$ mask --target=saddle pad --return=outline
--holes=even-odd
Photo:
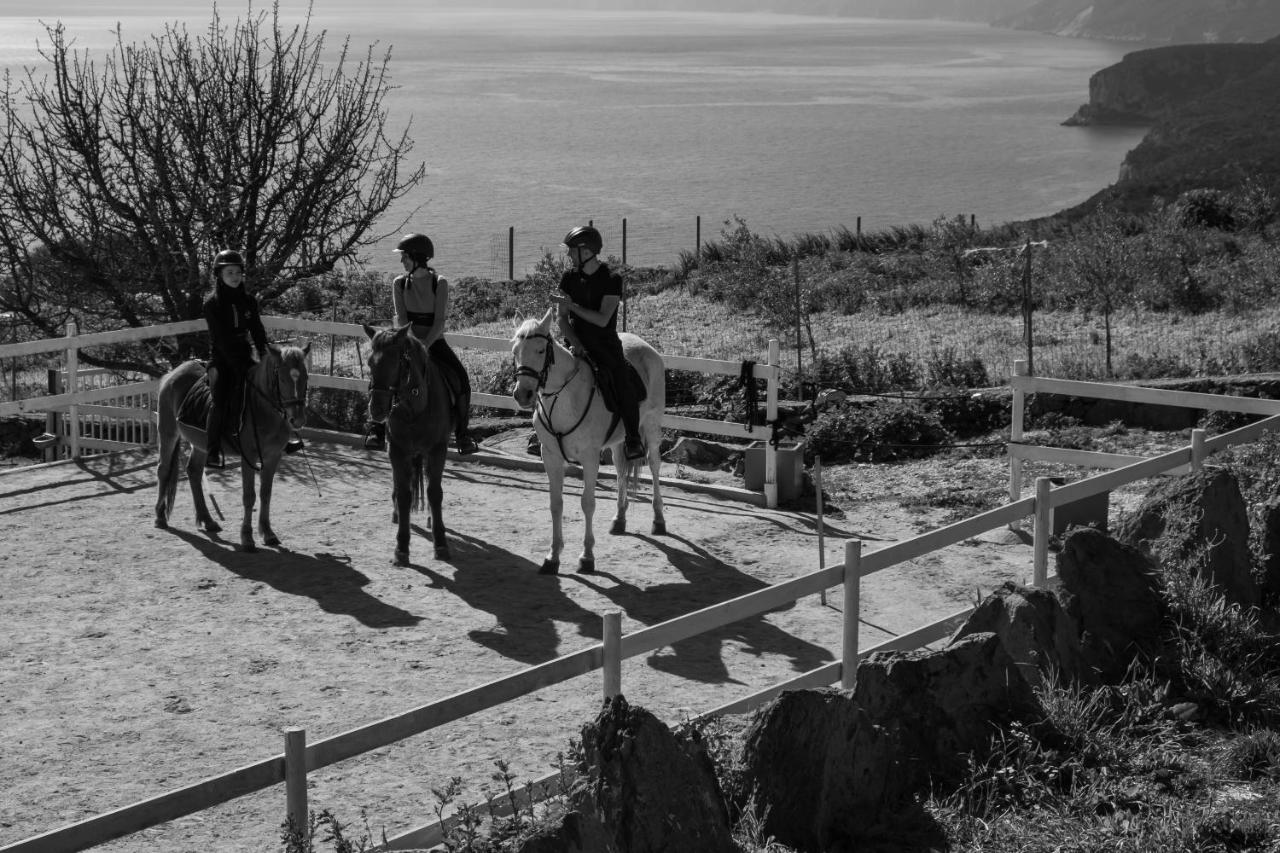
[[[193,384],[179,405],[178,420],[182,424],[204,430],[206,427],[212,401],[212,393],[207,372]]]
[[[610,377],[602,371],[591,362],[598,387],[607,410],[613,413],[618,414],[614,385]],[[642,403],[647,397],[647,387],[634,363],[627,361],[627,372],[637,403]]]

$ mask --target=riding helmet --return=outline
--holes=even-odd
[[[603,245],[603,240],[599,231],[590,225],[574,227],[565,237],[561,244],[568,248],[584,247],[589,249],[595,254],[599,254]]]
[[[224,267],[229,266],[239,266],[243,270],[245,265],[242,257],[240,253],[234,250],[221,250],[215,257],[212,266],[212,272],[215,279],[219,277],[220,270]]]
[[[411,233],[404,236],[396,245],[395,251],[407,253],[414,261],[420,264],[424,264],[434,256],[434,247],[432,241],[425,234]]]

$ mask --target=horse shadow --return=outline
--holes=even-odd
[[[482,540],[450,530],[452,577],[417,564],[409,566],[428,578],[433,586],[456,596],[473,609],[490,613],[496,618],[496,626],[491,629],[468,631],[472,640],[510,659],[529,664],[541,664],[560,655],[560,639],[556,623],[576,624],[579,635],[598,641],[603,637],[601,615],[581,606],[562,591],[560,578],[537,575],[538,563]]]
[[[351,617],[371,628],[411,627],[420,623],[423,618],[377,599],[362,590],[370,580],[351,566],[349,558],[326,553],[304,554],[280,548],[264,548],[253,554],[228,549],[219,536],[193,533],[171,528],[169,532],[189,543],[207,559],[244,579],[259,582],[285,594],[311,597],[324,612]]]
[[[574,579],[612,600],[632,619],[651,625],[764,588],[767,584],[728,565],[688,539],[669,534],[661,539],[642,535],[638,537],[664,553],[668,561],[685,578],[685,582],[640,587],[607,573],[585,576],[575,574]],[[795,672],[807,672],[835,659],[832,653],[823,647],[799,639],[766,621],[765,614],[758,614],[672,644],[669,650],[656,650],[647,659],[648,664],[659,671],[706,683],[743,683],[729,675],[721,653],[725,644],[734,643],[753,656],[785,654]],[[612,586],[595,583],[595,577],[612,581]],[[794,605],[785,605],[770,612],[780,612]],[[671,545],[669,539],[679,543],[683,548]]]

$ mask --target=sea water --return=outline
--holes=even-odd
[[[740,217],[757,233],[783,236],[861,226],[865,232],[959,215],[987,225],[1044,215],[1082,201],[1115,180],[1123,155],[1141,139],[1141,129],[1066,127],[1059,124],[1087,99],[1090,74],[1117,61],[1135,46],[1053,37],[953,22],[877,20],[741,13],[449,9],[392,0],[316,0],[311,29],[325,31],[330,64],[345,40],[351,47],[349,62],[390,50],[393,88],[385,103],[393,130],[408,126],[414,144],[410,161],[425,164],[427,178],[378,221],[381,240],[366,251],[374,268],[399,269],[390,251],[399,232],[426,231],[437,245],[436,265],[444,274],[506,278],[513,232],[515,275],[522,275],[574,225],[590,221],[604,233],[607,254],[621,255],[624,219],[628,263],[666,266]],[[45,68],[36,46],[48,41],[40,22],[60,20],[79,47],[98,52],[112,44],[117,23],[127,42],[144,40],[172,20],[185,22],[194,35],[211,20],[207,4],[177,2],[162,16],[146,4],[98,4],[81,0],[56,19],[34,6],[0,15],[0,66]],[[305,6],[291,0],[280,5],[287,27],[302,21]],[[246,13],[232,4],[219,4],[225,24]]]

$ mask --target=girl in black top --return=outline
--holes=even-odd
[[[210,335],[212,353],[209,372],[212,396],[212,404],[207,423],[206,441],[208,454],[207,465],[220,468],[225,466],[221,445],[224,428],[237,392],[242,389],[250,368],[265,356],[267,339],[256,298],[244,289],[244,263],[240,254],[232,250],[225,250],[218,253],[213,262],[214,293],[204,302],[203,311]]]

